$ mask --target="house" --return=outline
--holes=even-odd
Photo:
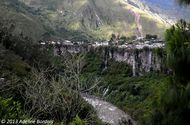
[[[41,45],[45,45],[47,43],[43,42],[40,42]]]
[[[63,43],[63,45],[74,45],[71,41],[67,40],[66,39]]]
[[[103,41],[102,44],[102,46],[108,46],[109,45],[109,41]]]

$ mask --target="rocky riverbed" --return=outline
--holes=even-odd
[[[81,94],[81,95],[85,101],[86,100],[90,105],[92,105],[96,111],[98,116],[102,121],[102,122],[107,123],[113,125],[139,125],[138,123],[131,118],[131,116],[126,113],[110,103],[100,99],[96,97],[85,94]]]

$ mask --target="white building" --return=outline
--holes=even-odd
[[[71,41],[67,40],[66,39],[63,43],[63,45],[74,45]]]

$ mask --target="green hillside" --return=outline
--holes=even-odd
[[[38,17],[33,14],[34,12],[30,8],[19,2],[14,0],[15,1],[7,0],[1,0],[0,3],[0,14],[1,22],[6,26],[13,29],[13,33],[17,35],[20,34],[22,34],[26,36],[29,36],[35,40],[39,39],[46,31],[44,26],[41,22],[40,24],[40,19],[38,19]]]
[[[96,38],[109,38],[112,33],[128,36],[135,35],[137,31],[137,26],[135,18],[134,12],[140,15],[140,24],[142,28],[142,31],[144,35],[148,33],[162,35],[166,27],[166,25],[157,18],[132,5],[126,3],[122,0],[45,0],[47,1],[41,0],[19,0],[36,10],[37,13],[42,16],[48,21],[55,27],[58,32],[65,36],[65,31],[61,29],[64,28],[63,27],[70,31],[75,32],[79,32],[82,34]]]
[[[1,0],[0,3],[0,18],[1,18],[0,22],[9,29],[11,30],[14,35],[18,35],[23,34],[21,35],[26,36],[32,39],[32,41],[36,41],[40,39],[57,39],[70,38],[68,39],[75,38],[85,38],[85,36],[83,37],[81,33],[75,32],[71,32],[67,30],[63,27],[61,29],[64,34],[60,33],[59,34],[59,30],[56,31],[56,27],[47,19],[46,20],[46,16],[42,15],[39,14],[38,11],[33,8],[29,7],[22,3],[17,0]]]
[[[168,25],[163,22],[157,17],[146,12],[135,6],[125,2],[122,0],[44,0],[6,0],[0,0],[0,15],[1,21],[8,27],[14,29],[13,33],[31,37],[35,41],[41,39],[60,39],[81,40],[104,39],[109,39],[112,33],[127,36],[137,35],[140,28],[143,35],[150,34],[156,34],[163,37],[163,33],[167,26]],[[10,26],[14,23],[14,28]]]

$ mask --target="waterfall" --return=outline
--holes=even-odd
[[[152,60],[152,51],[148,51],[148,67],[147,65],[148,70],[147,71],[149,72],[151,68]]]
[[[108,65],[108,61],[106,57],[105,63],[105,67],[107,70]]]
[[[108,60],[106,56],[104,63],[104,66],[103,71],[107,69],[108,67]]]
[[[110,55],[109,56],[109,51],[105,50],[104,59],[104,67],[103,71],[107,69],[108,67],[108,59]]]
[[[108,87],[105,91],[104,90],[103,97],[107,94],[109,90],[109,85]]]
[[[136,66],[135,53],[133,55],[132,64],[132,68],[133,76],[136,76]]]
[[[161,63],[163,59],[161,58],[165,58],[164,56],[160,56],[156,53],[154,52],[154,48],[152,48],[150,47],[145,49],[138,46],[143,46],[140,44],[137,46],[132,44],[133,45],[129,45],[129,48],[122,48],[114,49],[107,47],[105,47],[102,49],[87,46],[62,46],[61,50],[61,54],[64,55],[68,54],[68,52],[71,53],[87,53],[91,51],[95,52],[99,52],[96,54],[100,54],[103,62],[101,66],[103,72],[104,71],[108,68],[109,61],[113,61],[112,60],[119,62],[125,62],[132,67],[132,74],[133,76],[142,75],[145,73],[152,71],[161,71],[162,68],[165,68],[165,64]],[[54,54],[56,55],[58,48],[54,48]],[[139,47],[141,49],[136,49]],[[156,49],[156,45],[155,43],[155,47]],[[150,45],[153,46],[153,45],[154,44]]]

